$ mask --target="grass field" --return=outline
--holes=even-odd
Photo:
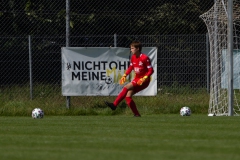
[[[30,117],[22,116],[18,117],[14,116],[0,116],[0,156],[2,160],[31,160],[35,159],[64,160],[74,160],[78,159],[87,160],[119,160],[117,159],[132,160],[147,159],[152,160],[167,159],[201,160],[205,159],[232,160],[240,160],[240,136],[239,117],[235,116],[231,117],[209,117],[203,114],[197,115],[192,115],[189,117],[182,117],[177,114],[162,114],[158,115],[147,115],[137,118],[125,115],[107,116],[46,116],[42,119],[33,119]]]
[[[29,90],[29,84],[21,86],[6,86],[0,88],[0,116],[30,116],[33,109],[35,108],[39,108],[43,109],[46,115],[57,116],[71,116],[94,115],[132,115],[131,110],[127,106],[124,99],[119,105],[118,108],[115,112],[111,112],[111,111],[104,103],[105,100],[111,102],[115,100],[116,96],[75,96],[71,97],[70,109],[66,109],[66,97],[62,96],[61,91],[61,86],[48,85],[40,84],[35,84],[34,89],[33,99],[30,99]],[[140,113],[144,115],[161,114],[175,114],[179,113],[180,108],[184,106],[190,107],[192,112],[198,114],[207,114],[209,106],[209,100],[210,96],[206,88],[194,89],[188,86],[182,87],[176,84],[170,87],[165,86],[161,86],[161,88],[158,88],[158,92],[156,96],[134,96],[133,98],[135,102]]]

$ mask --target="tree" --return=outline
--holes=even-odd
[[[151,1],[153,0],[141,0],[137,1],[131,0],[109,0],[105,1],[93,0],[70,0],[71,30],[72,35],[113,35],[114,33],[121,34],[137,34],[141,35],[146,34],[156,35],[167,34],[201,34],[206,33],[206,28],[203,21],[198,17],[203,13],[209,9],[213,5],[213,1],[203,0],[183,0],[178,2],[173,0]],[[1,2],[0,21],[0,35],[65,35],[66,21],[65,17],[66,1],[62,1],[54,0],[55,1],[43,0],[39,1],[33,0],[7,0]]]

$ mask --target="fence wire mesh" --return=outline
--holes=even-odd
[[[11,100],[11,103],[19,102],[23,100],[37,100],[33,107],[51,106],[66,107],[66,102],[65,97],[61,96],[61,47],[66,46],[66,39],[69,38],[69,46],[74,47],[107,47],[111,46],[124,47],[129,47],[131,40],[140,40],[145,47],[158,46],[158,84],[159,94],[166,92],[163,88],[173,88],[172,92],[180,92],[187,95],[189,89],[183,90],[184,87],[190,88],[193,92],[199,89],[207,88],[207,56],[208,50],[207,29],[204,23],[199,17],[203,13],[210,9],[215,1],[203,0],[193,0],[171,1],[167,0],[159,1],[147,0],[143,1],[123,0],[108,0],[104,1],[92,0],[43,0],[39,1],[31,0],[6,0],[0,2],[0,56],[1,66],[0,93],[3,107]],[[71,107],[93,107],[102,103],[102,97],[73,97],[71,100]],[[69,23],[65,23],[67,15],[66,11],[69,11]],[[149,97],[149,101],[154,101],[159,97]],[[70,35],[66,34],[66,28],[70,27]],[[148,102],[144,101],[144,105],[148,106]]]

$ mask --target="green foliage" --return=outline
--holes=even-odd
[[[213,4],[214,1],[202,0],[170,1],[169,0],[159,1],[142,1],[136,2],[131,0],[127,1],[109,1],[105,3],[101,1],[93,0],[87,3],[86,2],[73,0],[70,4],[70,16],[71,18],[70,25],[73,35],[91,34],[96,35],[101,35],[105,34],[112,35],[117,32],[119,34],[151,34],[149,35],[156,34],[203,34],[207,31],[203,21],[198,17],[203,13],[209,9]],[[21,35],[61,35],[65,32],[66,10],[66,1],[60,1],[56,0],[52,1],[46,0],[37,1],[29,0],[6,0],[1,2],[0,18],[4,25],[0,25],[0,34],[3,35],[8,36],[12,34]],[[137,3],[141,3],[144,5],[137,5]]]

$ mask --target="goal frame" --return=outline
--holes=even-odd
[[[211,71],[210,94],[210,98],[208,116],[234,116],[234,105],[233,70],[233,50],[234,36],[236,33],[233,34],[234,30],[233,28],[235,24],[233,26],[234,20],[233,21],[234,11],[233,4],[238,5],[238,0],[215,0],[213,7],[208,11],[200,16],[206,24],[208,29],[208,33],[210,41]],[[222,75],[223,69],[222,50],[227,50],[226,62],[227,66],[225,72],[227,72],[227,78],[223,80],[228,83],[227,84],[227,88],[222,88],[221,84],[222,84],[223,79]]]

